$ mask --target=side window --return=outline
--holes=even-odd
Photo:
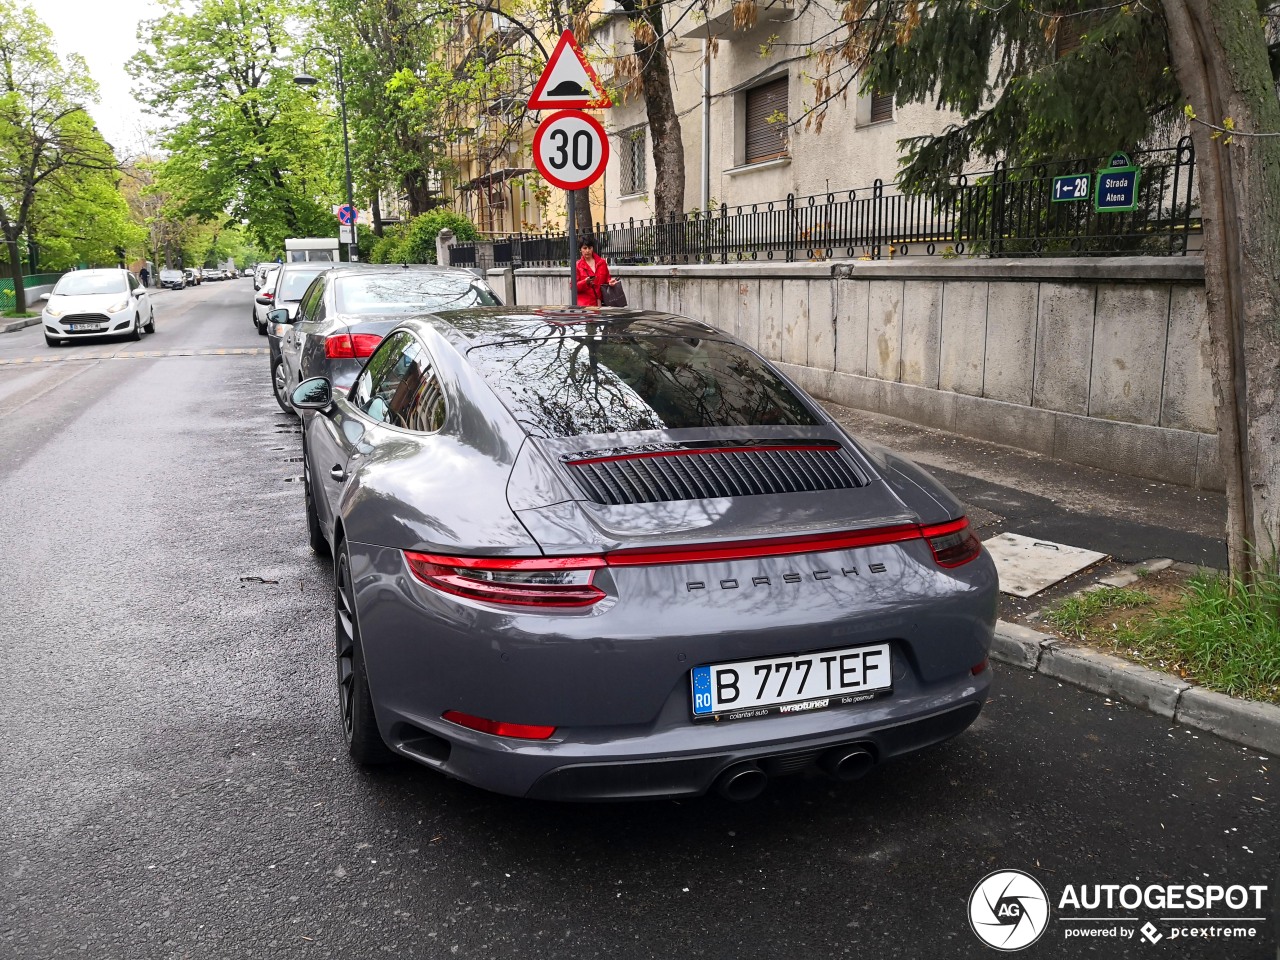
[[[350,401],[375,420],[386,422],[387,399],[394,394],[407,364],[412,362],[410,351],[416,349],[416,343],[409,333],[402,331],[387,338],[372,355],[349,393]]]
[[[127,275],[130,291],[135,293],[140,287],[140,283],[136,277],[132,273],[128,273]]]
[[[314,319],[315,306],[323,294],[324,282],[318,277],[310,285],[304,293],[299,306],[297,321],[308,321]]]
[[[396,427],[421,432],[434,432],[444,426],[445,406],[438,379],[431,368],[429,358],[419,342],[406,332],[401,332],[385,342],[371,359],[351,390],[350,399],[372,418]]]

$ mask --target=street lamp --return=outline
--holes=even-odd
[[[335,58],[335,73],[342,128],[345,172],[346,202],[350,209],[355,210],[353,195],[349,135],[345,97],[346,93],[341,48],[337,46],[334,50]],[[318,79],[304,71],[294,76],[293,80],[298,86],[311,87],[318,83]],[[349,245],[344,259],[353,262],[358,259],[357,245],[354,241],[356,226],[353,220],[352,226],[352,241]],[[319,48],[313,46],[303,53],[302,62],[305,69],[306,58]]]

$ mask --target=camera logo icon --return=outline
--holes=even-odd
[[[1050,909],[1047,893],[1041,884],[1028,874],[1017,870],[1000,870],[987,875],[975,887],[969,898],[968,908],[970,924],[976,936],[991,948],[1007,952],[1021,950],[1036,942],[1047,929]]]

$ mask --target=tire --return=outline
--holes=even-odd
[[[149,322],[146,324],[145,329],[148,334],[155,334],[155,325],[154,310],[151,310],[149,317]]]
[[[135,323],[130,335],[131,339],[135,341],[141,341],[143,337],[143,327],[140,315],[135,315]]]
[[[304,449],[303,463],[304,471],[304,489],[305,507],[309,541],[309,546],[313,552],[322,557],[328,557],[331,553],[331,549],[320,525],[314,499],[308,458]]]
[[[379,731],[368,685],[351,580],[349,553],[344,543],[339,543],[335,565],[335,647],[339,705],[341,725],[350,756],[356,763],[367,767],[384,765],[394,760],[395,756],[383,740]]]
[[[272,389],[277,403],[284,412],[296,416],[296,412],[292,407],[284,393],[285,386],[284,381],[283,361],[278,359],[272,369]]]

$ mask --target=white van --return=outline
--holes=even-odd
[[[296,238],[285,240],[286,262],[339,262],[339,241],[335,238]]]

